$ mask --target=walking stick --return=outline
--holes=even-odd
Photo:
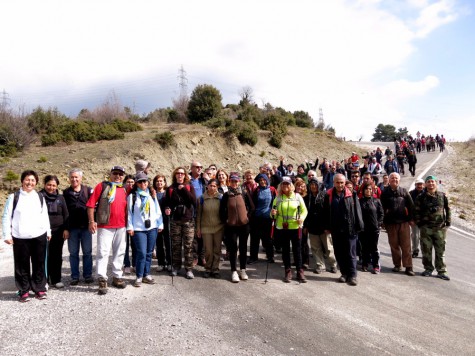
[[[272,221],[270,236],[271,244],[272,244],[273,237],[274,233],[275,223],[275,219],[273,216]],[[266,270],[265,283],[266,285],[268,277],[269,261],[269,256],[267,259]],[[274,205],[273,209],[277,208]]]
[[[49,241],[47,237],[46,239],[46,247],[45,264],[45,276],[46,280],[45,289],[47,290],[49,289],[48,276],[48,257]]]
[[[174,278],[173,274],[174,272],[173,261],[173,257],[172,252],[173,254],[172,245],[171,230],[170,226],[171,226],[170,222],[171,218],[171,215],[168,215],[167,218],[168,233],[169,243],[170,256],[171,262],[170,260],[171,266],[171,270],[172,284],[173,287],[174,283]]]

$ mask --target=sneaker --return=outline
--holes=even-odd
[[[448,281],[450,280],[450,278],[447,273],[448,272],[439,272],[437,276],[438,278]]]
[[[245,269],[242,269],[240,272],[240,276],[239,274],[240,279],[244,281],[248,280],[248,276]]]
[[[54,287],[59,289],[64,288],[64,284],[65,283],[59,282],[55,284],[54,283]]]
[[[338,279],[338,282],[343,283],[345,283],[347,281],[347,277],[345,275],[341,275]]]
[[[203,257],[203,259],[199,259],[198,264],[200,266],[205,267],[206,263],[206,261]]]
[[[313,273],[317,274],[321,274],[323,272],[322,269],[318,268],[315,268],[313,271]]]
[[[131,271],[130,267],[125,267],[124,269],[124,273],[128,275],[132,272]]]
[[[392,271],[395,272],[400,272],[401,271],[401,267],[400,266],[397,266],[393,267]]]
[[[422,272],[421,275],[421,276],[428,277],[432,275],[432,271],[428,270],[426,270]]]
[[[234,271],[232,272],[231,281],[234,283],[238,283],[239,281],[239,276],[237,272],[238,271]]]
[[[142,283],[142,278],[137,278],[134,282],[133,286],[136,287],[141,287]]]
[[[173,268],[172,269],[170,273],[171,276],[177,276],[177,270]]]
[[[380,268],[379,267],[375,267],[373,270],[373,274],[379,274],[380,272]]]
[[[308,264],[303,264],[302,266],[304,270],[308,270],[309,266]]]
[[[413,252],[412,254],[412,258],[417,258],[418,256],[418,252]]]
[[[196,258],[194,258],[193,261],[193,267],[195,267],[198,263],[198,259]]]
[[[337,267],[332,267],[330,270],[330,272],[336,274],[337,272]]]
[[[357,278],[355,277],[350,277],[348,281],[348,284],[352,286],[356,286],[358,283]]]
[[[147,284],[151,284],[151,285],[155,284],[155,280],[149,275],[147,275],[147,277],[146,275],[144,279],[143,277],[143,283]]]
[[[167,264],[166,269],[168,272],[172,272],[172,268],[173,270],[172,265],[168,265]]]
[[[415,274],[412,267],[406,267],[405,274],[409,276],[415,276]]]
[[[41,300],[47,299],[47,295],[46,292],[42,291],[41,292],[37,292],[35,295],[35,298]]]
[[[72,279],[70,283],[71,286],[75,286],[79,284],[79,279]]]
[[[26,303],[24,302],[29,302],[30,298],[29,300],[29,292],[27,292],[25,293],[20,296],[19,297],[19,302]]]
[[[125,283],[121,278],[113,277],[112,285],[117,288],[119,289],[123,289],[126,288],[126,284]]]
[[[361,269],[362,272],[368,272],[368,267],[366,266],[362,266]]]
[[[209,271],[205,271],[203,274],[203,278],[210,278],[211,276],[211,272]]]
[[[99,284],[98,293],[99,295],[103,295],[107,294],[108,291],[107,280],[102,277],[101,276],[98,280],[98,286]]]
[[[165,266],[159,265],[157,268],[157,272],[161,272],[165,270],[167,268]]]
[[[190,270],[189,269],[186,273],[186,279],[194,279],[194,275],[192,271]]]
[[[135,267],[131,266],[130,269],[131,273],[135,273]]]
[[[219,271],[215,271],[217,272],[212,272],[212,277],[216,279],[222,278],[221,277],[221,275]]]
[[[88,284],[90,284],[94,282],[94,278],[92,277],[86,277],[85,279],[85,283]]]

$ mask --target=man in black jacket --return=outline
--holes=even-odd
[[[364,229],[360,205],[356,193],[351,191],[345,187],[345,176],[341,174],[336,174],[334,178],[334,187],[328,191],[324,201],[325,229],[325,233],[331,233],[335,252],[336,259],[340,268],[341,274],[338,281],[342,283],[347,282],[351,285],[357,286],[357,272],[356,268],[357,262],[356,248],[357,234]]]

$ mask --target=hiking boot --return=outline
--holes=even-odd
[[[133,286],[136,287],[141,287],[142,283],[142,278],[137,278],[134,282]]]
[[[412,258],[417,258],[418,256],[418,252],[416,251],[412,253]]]
[[[314,272],[312,273],[319,274],[323,273],[323,270],[320,268],[316,268],[312,271]]]
[[[286,283],[290,283],[292,279],[292,273],[291,269],[287,269],[285,272],[284,281]]]
[[[210,278],[211,274],[211,272],[209,271],[205,271],[203,274],[203,278]]]
[[[350,277],[348,281],[348,284],[352,286],[356,286],[358,283],[357,278],[355,277]]]
[[[373,274],[379,274],[380,272],[380,268],[379,267],[375,267],[374,269],[373,267]]]
[[[437,276],[438,278],[448,281],[450,280],[450,278],[447,273],[448,272],[439,272]]]
[[[364,272],[368,272],[368,267],[363,265],[361,268],[361,271]]]
[[[94,282],[94,278],[90,276],[91,277],[86,277],[85,279],[85,283],[88,284],[90,284]]]
[[[206,261],[203,257],[203,259],[199,259],[198,264],[200,266],[205,267],[206,263]]]
[[[397,266],[393,267],[392,271],[395,272],[400,272],[401,271],[401,267],[400,266]]]
[[[117,288],[119,289],[123,289],[126,288],[126,284],[125,283],[121,278],[113,277],[112,285]]]
[[[432,275],[432,271],[428,270],[426,270],[422,272],[421,275],[421,276],[428,277]]]
[[[239,276],[237,272],[238,271],[234,271],[232,272],[231,281],[234,283],[238,283],[239,281]]]
[[[157,272],[161,272],[165,270],[167,268],[165,266],[161,265],[160,264],[157,268]]]
[[[307,283],[307,282],[306,278],[304,274],[304,269],[301,269],[297,271],[297,280],[301,283]]]
[[[79,284],[79,279],[72,279],[70,283],[71,286],[75,286]]]
[[[177,276],[177,270],[173,268],[172,269],[170,273],[171,276]]]
[[[102,277],[101,276],[98,280],[98,284],[99,286],[98,290],[98,294],[103,295],[107,294],[108,290],[107,281]]]
[[[347,276],[343,275],[342,275],[338,278],[338,282],[341,283],[345,283],[347,280]]]
[[[415,274],[412,267],[406,267],[405,272],[406,275],[411,276],[415,276]]]
[[[124,267],[124,273],[126,274],[130,274],[131,272],[130,267]]]
[[[330,270],[331,273],[335,273],[336,275],[337,271],[337,267],[332,267]]]
[[[240,271],[240,275],[239,276],[241,280],[246,281],[248,280],[248,276],[245,269],[243,269]]]
[[[151,285],[155,284],[155,280],[149,275],[148,275],[143,278],[143,283],[147,284],[151,284]]]
[[[192,271],[191,270],[187,270],[189,271],[186,271],[186,279],[194,279],[194,275]]]
[[[216,272],[212,272],[211,274],[213,278],[217,279],[221,278],[221,275],[219,271],[214,271]]]

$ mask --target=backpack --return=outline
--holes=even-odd
[[[102,191],[96,206],[96,220],[98,224],[102,224],[106,225],[109,223],[110,213],[110,205],[108,196],[111,186],[108,181],[103,181],[101,184]],[[122,187],[126,194],[127,194],[126,188]]]
[[[188,208],[182,202],[182,198],[177,194],[180,203],[177,207],[176,205],[174,212],[173,210],[173,219],[178,220],[185,216]],[[173,185],[172,185],[167,188],[169,197],[171,200],[174,189]],[[191,189],[191,184],[184,184],[185,187],[190,193]],[[193,214],[191,215],[194,215],[194,211]]]
[[[14,212],[18,203],[20,192],[19,190],[14,193],[13,201],[13,205],[11,217],[13,219]],[[40,193],[38,193],[38,198],[40,199],[41,207],[42,208],[43,208],[44,200],[43,195]]]

